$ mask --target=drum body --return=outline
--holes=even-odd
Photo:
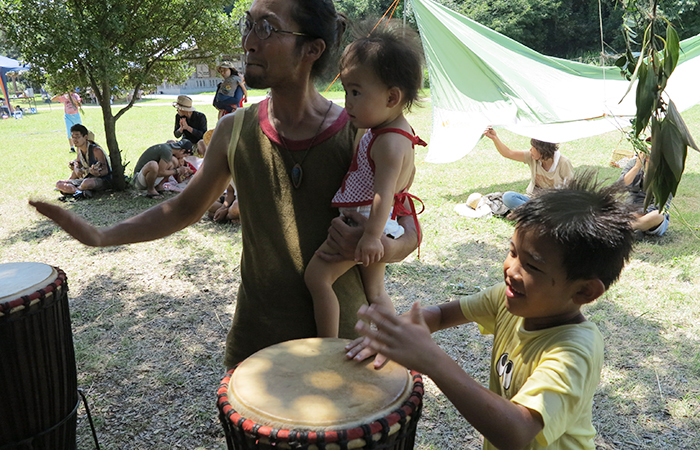
[[[390,361],[382,370],[374,370],[371,361],[358,362],[346,359],[344,347],[349,341],[340,339],[312,338],[283,342],[259,351],[227,373],[218,389],[218,407],[229,450],[316,449],[412,449],[418,420],[422,409],[423,383],[420,375]]]
[[[43,264],[33,263],[0,264],[0,449],[76,449],[76,415],[78,400],[76,366],[68,304],[66,276],[62,270]]]

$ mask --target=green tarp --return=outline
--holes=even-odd
[[[475,146],[487,126],[505,128],[518,134],[551,142],[563,142],[627,127],[635,112],[634,91],[620,103],[629,85],[617,67],[600,67],[542,55],[431,0],[412,0],[412,5],[421,35],[430,77],[431,99],[433,111],[433,127],[427,162],[451,162],[463,157]],[[700,85],[697,81],[700,65],[700,35],[681,42],[682,54],[678,65],[669,81],[666,91],[681,111],[700,102]]]

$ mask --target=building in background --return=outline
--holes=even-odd
[[[177,95],[182,94],[195,94],[205,92],[216,92],[217,84],[223,81],[215,69],[216,64],[212,65],[202,64],[195,64],[195,70],[189,79],[183,84],[173,84],[165,82],[157,86],[155,92],[159,94],[173,94]],[[243,65],[239,57],[231,58],[221,58],[234,61],[237,70],[242,73]]]

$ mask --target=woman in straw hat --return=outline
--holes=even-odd
[[[231,61],[223,61],[217,66],[217,70],[224,80],[217,85],[217,89],[213,103],[213,105],[218,111],[218,115],[219,119],[223,116],[236,110],[242,102],[240,100],[247,101],[247,91],[242,78]]]
[[[177,112],[175,120],[174,136],[179,139],[183,137],[196,145],[202,138],[207,129],[207,120],[205,114],[196,111],[192,104],[192,99],[185,95],[179,95],[173,106],[177,108]]]

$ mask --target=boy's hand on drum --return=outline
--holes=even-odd
[[[365,337],[359,337],[354,340],[345,346],[346,354],[346,359],[353,359],[357,361],[362,361],[372,356],[376,355],[373,365],[376,370],[381,369],[390,360],[382,354],[378,354],[369,347],[370,339]]]
[[[43,202],[30,200],[29,203],[31,206],[35,207],[38,212],[52,220],[77,240],[86,245],[91,246],[100,246],[100,233],[97,229],[82,218],[77,215],[63,209],[63,208]]]
[[[385,310],[374,305],[360,307],[358,314],[360,318],[356,326],[357,331],[370,340],[367,347],[375,352],[380,353],[392,360],[410,369],[427,374],[434,365],[430,358],[442,352],[433,340],[429,329],[423,317],[419,302],[415,302],[412,306],[410,311],[400,316],[396,316]],[[372,328],[370,324],[376,324],[376,329]]]

